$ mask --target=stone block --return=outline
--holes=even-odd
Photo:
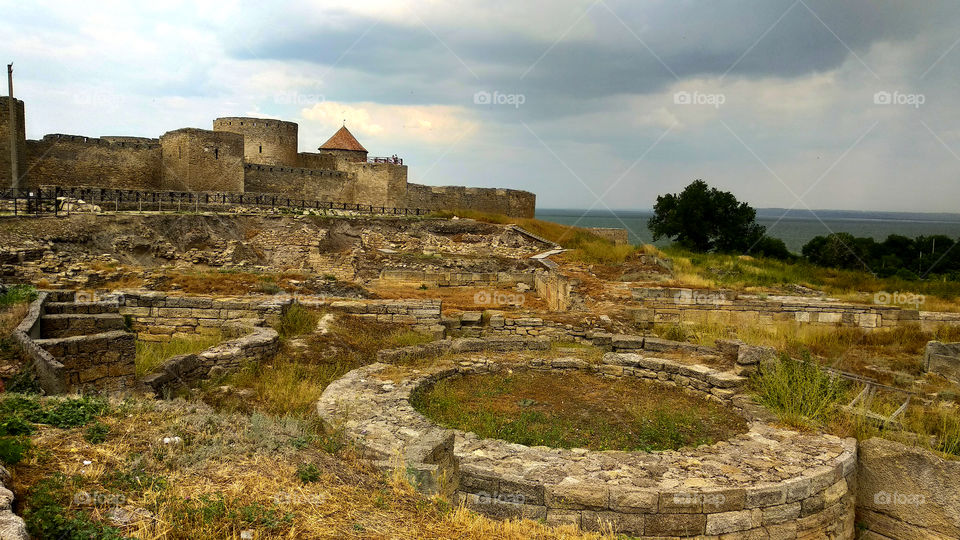
[[[614,510],[624,513],[657,513],[659,505],[659,495],[656,491],[626,486],[614,486],[610,488],[610,507]]]
[[[736,511],[708,514],[706,516],[705,534],[721,534],[730,533],[747,530],[753,527],[752,514],[749,510]]]
[[[657,514],[653,515],[648,515],[645,520],[644,534],[648,536],[690,536],[701,535],[705,533],[707,516],[703,514]]]
[[[568,477],[558,484],[546,486],[545,491],[546,506],[550,508],[567,509],[606,509],[609,503],[609,488],[603,483],[588,483],[576,478]]]

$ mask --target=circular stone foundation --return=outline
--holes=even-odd
[[[478,512],[496,518],[519,517],[544,520],[549,524],[573,523],[586,530],[608,530],[643,537],[706,537],[725,538],[853,538],[854,509],[851,491],[856,461],[856,440],[781,429],[740,390],[745,381],[742,377],[704,367],[633,354],[607,353],[597,365],[573,358],[537,359],[520,363],[500,363],[481,358],[416,370],[376,363],[350,372],[327,388],[317,405],[322,419],[354,440],[367,456],[384,469],[404,468],[415,485],[423,492],[444,494]],[[412,393],[445,377],[520,368],[563,372],[582,370],[608,377],[641,379],[679,388],[729,406],[749,420],[749,431],[714,444],[663,452],[596,451],[521,445],[440,427],[417,412],[409,402]]]
[[[653,381],[648,382],[624,377],[602,377],[584,370],[568,370],[564,373],[535,369],[511,369],[498,372],[452,376],[422,387],[412,395],[411,401],[417,411],[444,427],[470,432],[481,438],[495,438],[526,445],[541,445],[559,448],[586,448],[590,450],[662,451],[715,443],[748,430],[745,420],[734,411],[720,403]]]

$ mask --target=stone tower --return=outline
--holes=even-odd
[[[321,154],[331,154],[348,161],[361,162],[366,162],[368,152],[344,125],[329,139],[322,145],[318,148]]]
[[[10,98],[6,96],[0,96],[0,189],[6,189],[12,187],[11,172],[11,147],[10,130],[11,126],[9,110]],[[16,132],[15,137],[17,152],[18,171],[21,177],[26,173],[26,159],[25,110],[23,101],[15,99],[14,104],[16,123]],[[19,185],[24,186],[25,182],[21,181]]]
[[[298,157],[298,123],[270,119],[243,117],[222,117],[213,121],[213,131],[237,133],[243,136],[244,142],[244,158],[247,163],[293,167],[299,166]]]

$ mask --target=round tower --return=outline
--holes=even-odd
[[[244,140],[244,159],[248,163],[294,167],[299,166],[298,151],[298,123],[270,119],[243,117],[223,117],[213,120],[213,131],[229,132],[242,135]]]

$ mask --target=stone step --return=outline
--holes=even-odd
[[[113,331],[121,331],[125,329],[125,320],[119,313],[98,313],[96,314],[51,314],[43,315],[40,319],[40,334],[44,339],[55,338],[62,338],[94,334]]]
[[[49,302],[44,305],[45,314],[94,314],[119,313],[119,305],[115,302],[102,301],[104,302]]]

